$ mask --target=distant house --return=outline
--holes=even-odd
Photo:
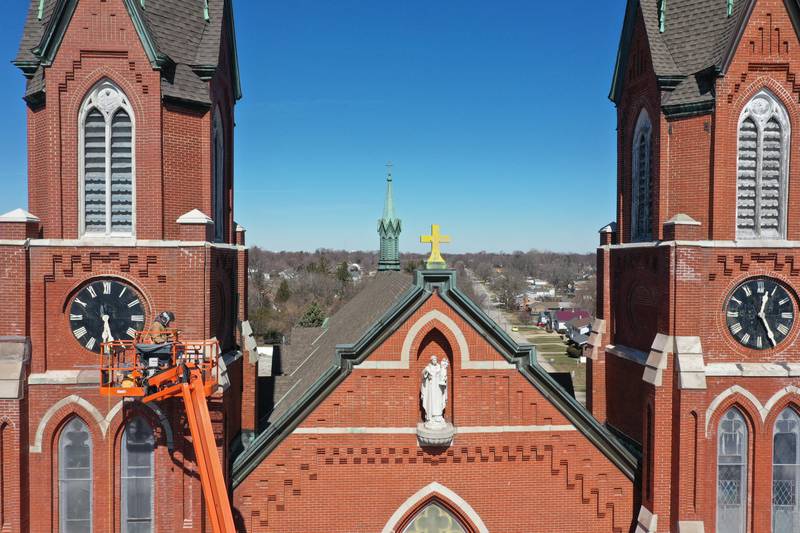
[[[588,318],[592,315],[588,311],[581,309],[564,309],[560,310],[551,311],[552,323],[553,330],[563,333],[567,333],[567,323],[571,320],[578,318]]]
[[[566,334],[569,341],[579,346],[583,346],[586,342],[591,332],[592,319],[590,315],[585,317],[580,317],[574,318],[568,321]]]

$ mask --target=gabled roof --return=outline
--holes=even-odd
[[[317,334],[316,339],[299,351],[290,355],[290,367],[282,371],[293,375],[291,381],[278,386],[284,395],[278,402],[268,424],[234,460],[232,474],[234,487],[242,482],[352,371],[354,366],[364,361],[368,355],[400,327],[435,291],[462,318],[470,324],[549,401],[629,478],[634,479],[638,460],[615,436],[572,397],[538,364],[534,348],[530,345],[520,346],[479,308],[457,289],[455,271],[443,270],[418,271],[412,287],[406,275],[398,272],[379,273],[374,286],[358,295],[359,303],[354,299],[332,318],[327,332],[320,330],[307,332],[307,340]],[[373,302],[368,310],[360,312],[360,306],[367,302]]]
[[[661,0],[653,1],[628,0],[609,99],[619,104],[624,84],[628,58],[635,27],[639,20],[643,21],[653,66],[662,94],[662,104],[667,115],[707,111],[714,108],[713,81],[717,75],[724,74],[754,4],[754,0],[734,0],[732,14],[728,15],[727,0],[670,0],[662,4]],[[660,6],[665,5],[663,32],[660,22]],[[796,10],[796,0],[784,0],[791,10]]]
[[[197,0],[123,0],[152,67],[162,72],[162,94],[168,98],[204,104],[210,104],[207,82],[219,64],[223,37],[228,39],[230,55],[229,59],[235,98],[240,99],[241,93],[231,0],[208,0],[207,14],[202,2]],[[41,67],[52,63],[79,0],[31,0],[18,53],[13,63],[19,67],[29,79],[42,78]],[[43,83],[33,85],[29,84],[25,97],[44,87]]]

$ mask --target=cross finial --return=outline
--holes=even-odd
[[[427,261],[427,269],[445,269],[447,266],[445,261],[441,255],[440,248],[440,244],[445,243],[450,243],[450,236],[440,234],[440,226],[434,223],[431,227],[431,235],[424,235],[420,237],[420,243],[431,243],[431,254]]]
[[[387,181],[392,181],[392,169],[393,165],[392,161],[388,161],[386,165],[387,169]]]

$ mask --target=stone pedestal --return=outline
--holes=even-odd
[[[418,423],[417,428],[417,435],[420,446],[425,447],[447,447],[451,445],[455,431],[454,426],[448,422],[445,422],[440,425],[427,425],[424,423]]]

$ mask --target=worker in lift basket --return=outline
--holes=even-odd
[[[166,331],[170,324],[175,318],[174,314],[169,311],[164,311],[157,316],[149,329],[146,338],[150,343],[157,344],[165,344],[170,338],[168,332]]]

